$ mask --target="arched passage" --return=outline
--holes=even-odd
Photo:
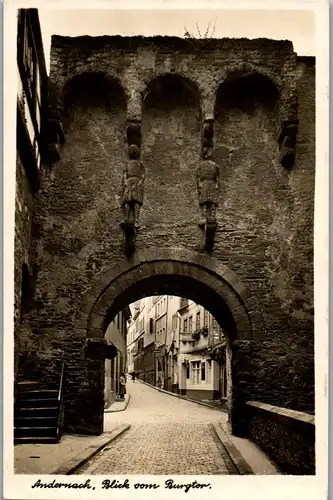
[[[145,296],[160,294],[179,295],[193,300],[206,308],[217,320],[228,336],[230,347],[237,341],[249,341],[260,336],[260,324],[257,316],[253,312],[253,302],[248,289],[234,273],[218,260],[195,252],[175,249],[144,250],[135,254],[127,261],[120,265],[113,266],[97,281],[86,295],[82,304],[80,315],[77,319],[77,327],[85,329],[88,341],[96,346],[100,345],[102,350],[104,333],[111,320],[128,304]],[[87,390],[84,396],[92,426],[101,433],[103,426],[104,359],[95,348],[93,355],[87,354]],[[238,411],[239,404],[234,390],[229,409],[231,418],[235,407]]]

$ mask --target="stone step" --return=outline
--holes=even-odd
[[[41,387],[41,383],[39,381],[25,380],[17,383],[16,386],[18,395],[20,395],[25,392],[30,391],[37,390]]]
[[[34,437],[15,437],[14,440],[14,444],[26,444],[30,443],[39,444],[55,444],[59,441],[57,437],[43,436],[36,436]]]
[[[48,417],[57,416],[59,412],[59,407],[57,406],[34,407],[25,407],[21,406],[23,407],[17,407],[15,410],[15,417],[19,418],[20,417],[35,417],[33,416],[40,417]]]
[[[24,407],[25,408],[31,407],[34,408],[53,407],[57,407],[58,405],[58,399],[53,397],[47,397],[49,398],[42,397],[40,398],[28,398],[23,400],[19,400],[16,402],[15,409],[16,410]]]
[[[15,417],[14,422],[15,427],[19,428],[20,427],[39,427],[43,424],[46,424],[48,426],[57,426],[58,418],[59,417],[55,414],[51,416],[25,416]]]
[[[57,400],[58,395],[58,391],[53,389],[41,389],[39,390],[33,390],[25,391],[19,394],[17,400],[21,401],[29,399],[39,399],[56,398]]]
[[[19,437],[56,437],[57,435],[57,427],[55,426],[48,427],[42,426],[44,427],[38,427],[35,426],[31,427],[14,427],[14,438]]]

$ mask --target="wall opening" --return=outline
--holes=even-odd
[[[146,168],[145,189],[145,199],[142,214],[142,223],[145,224],[145,215],[150,206],[155,206],[153,218],[160,225],[167,212],[169,223],[179,223],[193,219],[192,210],[197,201],[197,192],[195,172],[197,164],[200,158],[201,140],[200,130],[201,126],[201,117],[199,93],[194,83],[178,75],[168,74],[156,78],[148,83],[143,100],[142,123],[142,160]],[[155,199],[165,199],[164,204],[157,204]],[[178,202],[174,203],[175,198]],[[177,209],[181,206],[182,210]]]
[[[106,329],[105,337],[108,343],[118,344],[117,359],[120,364],[117,369],[113,369],[112,361],[106,359],[105,366],[104,408],[120,398],[119,387],[119,380],[122,370],[132,376],[132,380],[139,379],[153,386],[203,402],[207,402],[225,411],[232,399],[232,384],[226,375],[227,353],[230,348],[228,336],[215,318],[201,305],[184,297],[157,294],[137,300],[115,316]],[[126,325],[122,329],[116,328],[120,318],[127,317]],[[121,345],[120,339],[127,339]]]
[[[134,302],[149,296],[161,296],[171,295],[189,299],[202,306],[213,316],[225,335],[227,348],[225,354],[226,358],[225,369],[229,376],[230,384],[227,395],[229,415],[231,419],[235,398],[233,391],[233,380],[231,351],[230,346],[237,340],[251,340],[254,333],[253,317],[249,316],[246,304],[249,298],[249,292],[233,273],[221,264],[218,271],[215,266],[218,261],[209,257],[206,257],[208,268],[203,265],[205,258],[201,258],[201,264],[172,259],[168,260],[166,254],[170,251],[164,250],[163,259],[147,259],[145,255],[141,264],[136,260],[136,265],[126,264],[126,269],[112,268],[114,273],[107,274],[96,285],[86,298],[92,307],[87,304],[83,305],[84,310],[90,309],[90,314],[83,313],[79,324],[85,324],[87,329],[87,341],[103,345],[105,332],[114,318],[130,304]],[[104,361],[87,354],[87,384],[89,388],[84,397],[84,404],[90,414],[92,410],[94,415],[84,417],[92,418],[94,425],[102,433],[103,425],[104,399]],[[196,318],[192,319],[192,328],[195,328]],[[197,254],[189,252],[189,259]],[[92,295],[98,298],[92,303]],[[162,371],[166,369],[162,362]]]
[[[66,83],[63,93],[63,98],[66,123],[69,120],[71,115],[78,109],[91,115],[95,112],[97,108],[106,111],[110,109],[117,109],[126,110],[126,102],[125,93],[119,82],[109,77],[103,73],[93,72],[91,73],[84,73],[74,77]]]

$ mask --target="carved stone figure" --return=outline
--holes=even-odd
[[[279,161],[282,166],[289,168],[293,166],[295,161],[296,153],[296,146],[298,130],[298,120],[286,120],[283,124],[279,136],[279,148],[280,150]]]
[[[199,202],[202,212],[203,221],[200,222],[204,225],[207,219],[215,219],[216,213],[216,209],[218,202],[219,174],[219,167],[211,158],[212,150],[208,147],[203,147],[203,159],[200,163],[197,170],[197,183]]]
[[[124,224],[133,223],[135,228],[139,228],[139,214],[143,199],[143,188],[145,176],[145,170],[143,164],[140,160],[140,150],[137,145],[129,145],[129,159],[123,174],[123,197],[124,219]]]
[[[281,123],[278,136],[279,154],[279,161],[282,166],[290,168],[294,165],[296,154],[296,146],[299,122],[298,117],[298,106],[297,95],[295,91],[290,93],[290,94],[286,103],[282,106],[281,113]]]

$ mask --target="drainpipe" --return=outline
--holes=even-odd
[[[157,386],[157,374],[158,376],[157,370],[157,366],[156,349],[156,312],[156,303],[155,301],[154,310],[155,319],[154,324],[154,354],[155,372],[155,378],[154,385]]]
[[[164,389],[167,390],[168,390],[168,376],[169,368],[168,364],[169,354],[165,354],[165,372],[164,379],[165,377],[164,384]],[[165,347],[166,345],[166,341],[168,337],[168,327],[169,323],[168,320],[168,316],[169,296],[167,296],[166,307],[166,326],[165,343]],[[165,349],[166,352],[166,347]]]

